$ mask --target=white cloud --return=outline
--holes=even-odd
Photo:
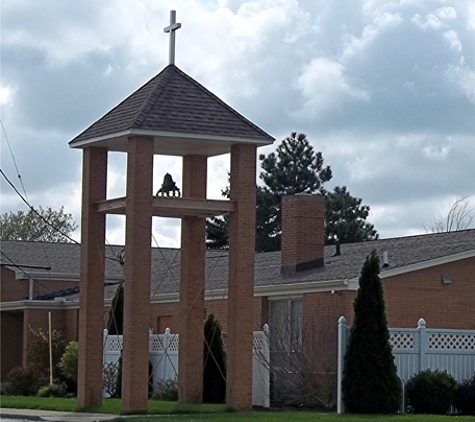
[[[303,68],[302,72],[297,81],[297,87],[300,91],[305,101],[302,111],[308,115],[312,115],[325,112],[333,109],[337,107],[346,99],[369,100],[369,94],[362,90],[351,86],[346,75],[346,69],[341,63],[325,58],[316,58]]]
[[[451,49],[459,53],[462,49],[462,45],[460,40],[457,34],[454,30],[449,30],[444,32],[443,36],[444,38],[448,43]]]
[[[419,14],[415,14],[412,19],[412,22],[416,24],[417,26],[423,30],[429,29],[433,29],[437,30],[441,28],[446,27],[446,25],[443,21],[433,14],[429,14],[425,16],[423,16]]]
[[[457,65],[450,65],[447,67],[446,74],[449,80],[456,84],[462,91],[469,100],[473,103],[475,103],[475,70],[469,68],[469,66],[462,60],[461,64]]]
[[[342,62],[353,56],[360,55],[378,36],[383,31],[396,26],[402,22],[402,15],[399,13],[389,13],[385,12],[384,14],[378,15],[373,19],[372,23],[365,26],[360,37],[351,36],[349,41],[345,43],[342,55]]]
[[[12,86],[6,85],[4,86],[0,85],[0,105],[3,106],[7,106],[11,105],[14,99],[16,89],[11,87]]]
[[[79,222],[80,192],[80,153],[68,150],[66,142],[164,67],[168,59],[168,37],[162,30],[168,24],[170,8],[175,8],[182,27],[177,34],[177,65],[211,91],[280,140],[292,131],[304,132],[334,171],[332,183],[347,185],[350,191],[372,207],[372,221],[383,236],[422,232],[423,225],[442,198],[451,198],[474,188],[473,181],[475,74],[473,69],[475,5],[462,0],[367,0],[345,3],[322,0],[135,0],[83,0],[74,3],[57,0],[2,0],[2,89],[0,93],[4,121],[29,195],[38,205],[65,205]],[[229,156],[208,159],[208,198],[221,198],[221,190],[227,183]],[[126,185],[125,154],[110,155],[108,197],[124,196]],[[154,160],[154,190],[158,189],[166,171],[181,185],[182,162],[180,158],[160,156]],[[161,246],[178,246],[180,227],[178,220],[154,221],[154,234]],[[108,217],[107,236],[110,243],[124,243],[124,217]],[[1,202],[5,212],[22,206],[7,188],[1,191]],[[9,176],[16,174],[9,155],[3,153],[2,166]],[[268,154],[275,146],[263,149]]]
[[[447,6],[446,6],[436,10],[435,13],[439,18],[445,21],[450,20],[456,19],[457,15],[456,11],[453,7]]]

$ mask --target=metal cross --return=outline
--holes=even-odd
[[[175,31],[180,28],[181,28],[181,23],[176,23],[176,11],[171,9],[170,14],[170,25],[164,28],[164,32],[166,33],[170,33],[169,59],[170,64],[174,64],[175,60]]]

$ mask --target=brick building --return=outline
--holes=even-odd
[[[282,252],[256,253],[253,313],[254,329],[259,330],[265,322],[272,328],[285,321],[291,331],[306,330],[322,339],[331,374],[336,363],[336,331],[338,316],[345,315],[351,325],[360,269],[367,255],[375,248],[381,260],[381,272],[388,322],[391,327],[414,327],[421,316],[427,321],[428,328],[475,329],[475,230],[412,236],[341,245],[339,255],[335,246],[323,246],[323,201],[316,196],[296,195],[284,199],[283,218]],[[47,327],[48,311],[52,312],[53,327],[62,330],[70,339],[77,339],[79,303],[79,246],[74,244],[9,241],[2,241],[1,282],[1,374],[3,378],[15,365],[27,364],[28,327]],[[152,248],[150,328],[161,333],[167,326],[174,332],[180,332],[179,309],[180,250],[168,248]],[[213,313],[227,330],[227,297],[228,255],[226,249],[206,253],[206,283],[204,316]],[[122,249],[121,245],[106,247],[107,256],[105,285],[104,328],[107,323],[110,303],[118,284],[123,277],[122,268],[114,258]]]

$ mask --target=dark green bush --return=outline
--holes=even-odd
[[[470,379],[459,382],[457,390],[455,397],[453,401],[453,405],[464,415],[475,415],[475,375]]]
[[[35,366],[37,371],[42,373],[44,377],[49,378],[50,363],[49,340],[49,331],[41,328],[37,329],[30,328],[30,339],[28,343],[28,362]],[[68,341],[64,336],[62,331],[53,329],[51,333],[52,341],[53,374],[54,379],[60,378],[60,368],[57,366],[66,348]]]
[[[152,396],[152,399],[156,400],[173,401],[178,401],[178,382],[176,377],[173,379],[171,379],[157,382],[156,386],[155,391]]]
[[[78,355],[79,351],[78,342],[74,341],[70,341],[67,345],[58,365],[62,372],[69,378],[75,382],[77,382],[78,368]]]
[[[203,403],[224,403],[226,395],[226,369],[221,326],[218,320],[211,313],[204,324],[204,338],[203,371]]]
[[[62,382],[64,383],[55,383],[51,385],[47,385],[40,387],[37,393],[37,396],[42,397],[66,397],[67,393],[67,387],[66,383]]]
[[[415,413],[434,414],[446,414],[454,399],[457,389],[457,382],[451,375],[445,372],[437,371],[425,370],[414,376],[407,382],[406,387],[407,401],[409,406],[413,408]]]
[[[6,377],[7,385],[4,392],[9,395],[21,395],[25,396],[36,395],[39,387],[47,383],[47,378],[43,376],[36,366],[30,364],[26,367],[19,366],[12,369]]]

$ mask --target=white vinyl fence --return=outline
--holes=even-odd
[[[149,347],[149,360],[153,369],[153,381],[155,387],[158,382],[173,379],[178,375],[178,366],[179,334],[171,334],[167,327],[164,334],[150,334]],[[266,325],[263,331],[254,331],[253,336],[252,397],[252,404],[258,406],[269,407],[270,387],[270,376],[268,367],[265,363],[269,361],[269,343],[268,326]],[[104,330],[103,354],[104,376],[104,382],[103,397],[110,397],[110,391],[114,391],[119,358],[121,353],[123,339],[121,335],[108,335],[107,330]]]
[[[404,384],[414,375],[426,369],[446,371],[459,381],[471,378],[475,371],[475,330],[459,330],[427,329],[425,320],[421,318],[416,329],[389,329],[390,335],[390,341],[397,368],[397,373]],[[337,413],[344,413],[344,407],[342,399],[342,384],[344,361],[351,329],[347,326],[346,319],[342,315],[338,322],[338,368]]]

